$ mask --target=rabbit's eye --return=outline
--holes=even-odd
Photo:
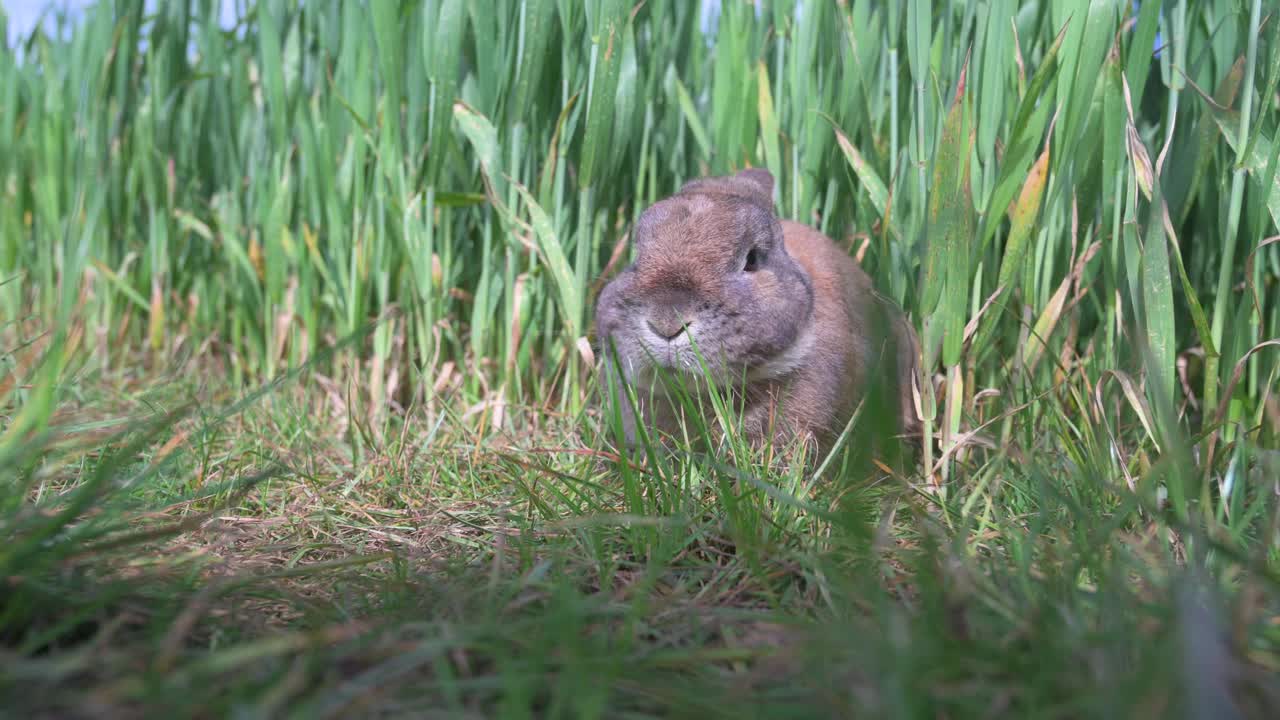
[[[756,271],[763,260],[763,252],[753,248],[747,253],[743,269],[746,272],[752,272]]]

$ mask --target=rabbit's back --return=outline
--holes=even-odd
[[[787,250],[807,273],[814,289],[814,350],[808,364],[826,377],[817,381],[819,387],[807,393],[819,406],[812,412],[797,406],[792,411],[815,416],[814,421],[826,414],[827,421],[817,423],[829,440],[832,433],[838,434],[860,400],[872,389],[885,392],[885,401],[895,412],[898,432],[915,433],[917,423],[910,391],[918,349],[915,333],[900,310],[875,290],[872,280],[848,252],[816,229],[791,220],[780,220]]]

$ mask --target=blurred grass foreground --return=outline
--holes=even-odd
[[[1263,0],[972,2],[573,0],[308,2],[102,1],[18,34],[0,53],[0,715],[7,717],[488,717],[1265,718],[1280,705],[1280,11]],[[921,332],[923,449],[904,470],[847,462],[859,433],[816,469],[782,467],[733,443],[724,455],[620,453],[593,399],[592,305],[603,281],[629,259],[628,231],[641,209],[693,177],[750,166],[773,172],[780,215],[815,225],[849,250]]]

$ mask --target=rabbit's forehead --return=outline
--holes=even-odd
[[[711,231],[722,230],[742,231],[752,228],[753,211],[749,204],[720,197],[714,198],[704,195],[692,195],[685,200],[689,209],[689,217],[687,221],[701,226]]]
[[[747,235],[759,230],[767,231],[766,225],[749,204],[698,194],[668,198],[651,207],[648,228],[652,239],[665,243],[713,245],[731,254],[737,252],[736,244]]]

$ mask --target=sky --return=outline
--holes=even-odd
[[[91,0],[57,0],[50,2],[43,0],[0,0],[0,6],[7,18],[8,30],[5,40],[7,45],[12,46],[19,37],[24,37],[33,29],[41,14],[47,5],[53,5],[75,13],[90,4]]]
[[[95,0],[0,0],[0,5],[8,20],[8,34],[5,40],[7,45],[12,46],[19,37],[24,37],[30,33],[44,8],[51,6],[66,9],[73,18],[86,7],[92,4]],[[705,33],[713,29],[717,23],[722,0],[702,0],[701,21]],[[221,17],[224,27],[234,24],[235,0],[221,0]],[[803,0],[796,0],[796,13],[802,12]],[[153,7],[156,0],[146,0],[147,8]],[[1162,46],[1162,39],[1157,36],[1156,47]],[[1135,13],[1140,3],[1134,0],[1133,5]],[[47,19],[51,26],[53,20]],[[757,15],[761,11],[757,8]]]
[[[4,42],[12,48],[18,38],[27,36],[35,26],[45,9],[51,7],[65,10],[70,18],[74,19],[87,7],[91,6],[95,0],[0,0],[0,8],[7,17],[8,31]],[[224,26],[231,24],[234,20],[235,0],[221,0],[221,13]],[[53,28],[53,12],[45,19],[47,27]],[[149,9],[154,7],[156,0],[146,0],[145,6]]]
[[[87,7],[93,4],[94,0],[0,0],[0,6],[8,19],[8,30],[5,42],[11,48],[19,38],[28,36],[46,7],[53,7],[65,10],[73,20]],[[721,0],[701,0],[701,22],[705,33],[711,30],[716,26],[720,10]],[[229,26],[234,23],[235,0],[221,0],[221,11],[223,26]],[[154,7],[155,0],[145,0],[148,8]],[[46,17],[46,23],[52,28],[53,22],[50,12],[50,17]],[[797,0],[797,11],[803,1]]]

